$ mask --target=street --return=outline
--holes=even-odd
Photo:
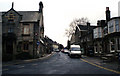
[[[2,70],[3,68],[3,75],[6,74],[108,74],[108,75],[112,74],[116,74],[116,73],[100,68],[85,62],[82,59],[84,58],[71,58],[66,54],[60,52],[56,52],[56,53],[51,56],[51,57],[41,60],[39,60],[27,63],[19,64],[15,65],[3,66]]]

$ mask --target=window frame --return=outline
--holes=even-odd
[[[115,52],[115,39],[113,38],[114,39],[110,39],[110,52]],[[112,49],[112,46],[114,46],[114,49]]]
[[[119,20],[117,18],[115,21],[115,32],[119,32]]]
[[[22,30],[22,35],[26,36],[27,34],[27,36],[30,35],[30,25],[28,24],[23,24],[23,30],[22,28],[23,32]]]

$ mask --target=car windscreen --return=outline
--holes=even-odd
[[[76,47],[72,47],[71,50],[74,51],[80,51],[80,48]]]

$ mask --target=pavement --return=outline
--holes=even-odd
[[[101,57],[95,57],[83,56],[82,59],[84,61],[97,67],[105,69],[110,71],[115,72],[120,74],[120,64],[116,61],[106,62],[101,59],[99,58]]]
[[[45,56],[39,58],[33,59],[21,60],[15,60],[6,62],[2,62],[2,66],[4,66],[15,65],[20,64],[27,63],[36,61],[41,60],[48,58],[54,54],[55,52],[50,53],[52,54],[45,54]]]

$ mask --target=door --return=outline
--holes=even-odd
[[[6,53],[11,54],[13,54],[13,41],[11,40],[7,40],[6,43]]]

